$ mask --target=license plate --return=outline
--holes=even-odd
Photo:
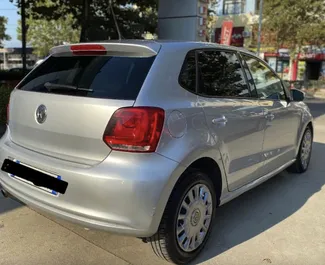
[[[5,159],[2,166],[1,170],[7,172],[9,176],[23,182],[38,188],[57,197],[59,193],[64,194],[67,188],[68,183],[64,181],[60,175],[57,175],[40,170],[25,164],[17,160],[13,160]]]

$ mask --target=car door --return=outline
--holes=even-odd
[[[301,114],[290,102],[290,100],[281,80],[268,65],[259,59],[246,54],[243,54],[242,56],[253,77],[255,84],[258,97],[263,110],[266,122],[263,145],[264,166],[262,170],[263,174],[266,174],[275,170],[295,158],[296,145],[299,126],[301,118]]]
[[[214,138],[216,143],[216,148],[221,152],[228,183],[228,187],[230,191],[237,189],[259,177],[261,168],[263,164],[262,149],[264,133],[264,118],[262,109],[257,98],[253,98],[240,62],[236,52],[224,50],[210,50],[205,50],[199,51],[197,55],[198,65],[198,102],[203,108],[210,131]]]

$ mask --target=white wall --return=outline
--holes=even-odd
[[[256,0],[246,0],[246,13],[250,13],[254,14],[255,13],[256,5]]]

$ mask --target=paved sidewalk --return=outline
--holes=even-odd
[[[0,196],[0,265],[39,265],[43,264],[54,265],[89,265],[103,264],[118,265],[127,265],[129,263],[108,252],[88,241],[71,231],[46,218],[32,210],[10,199],[6,199]]]
[[[312,98],[319,99],[325,99],[325,88],[321,88],[323,89],[302,89],[306,94],[306,98],[309,99],[314,99]]]

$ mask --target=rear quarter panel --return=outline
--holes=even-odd
[[[211,134],[207,125],[203,109],[198,102],[198,97],[194,94],[186,90],[179,85],[178,78],[186,55],[190,49],[178,48],[168,49],[163,46],[154,63],[135,103],[135,106],[155,106],[165,109],[165,118],[163,132],[156,152],[177,162],[184,168],[188,167],[197,160],[204,157],[208,157],[216,161],[222,173],[223,190],[227,189],[226,181],[221,156],[213,136]],[[164,199],[166,203],[174,186],[181,174],[178,174],[171,177],[167,185],[165,191],[167,195]]]

